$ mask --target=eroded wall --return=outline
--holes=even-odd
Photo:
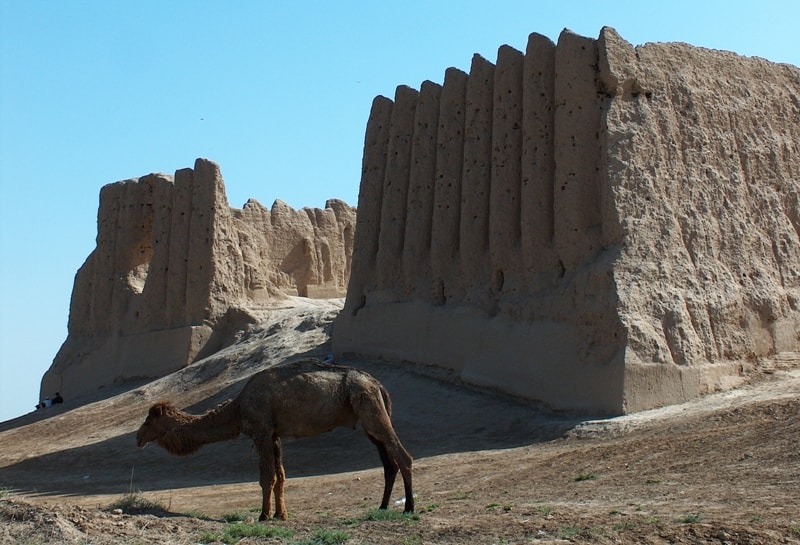
[[[613,272],[620,300],[619,314],[626,327],[626,402],[633,407],[669,403],[725,387],[742,369],[758,365],[760,358],[800,348],[800,71],[797,67],[681,44],[649,44],[634,48],[611,30],[605,30],[598,41],[601,52],[597,84],[610,97],[603,111],[604,170],[614,199],[620,230],[606,242],[622,245],[622,256]]]
[[[503,45],[494,63],[475,55],[468,74],[449,68],[441,85],[425,81],[418,91],[401,85],[393,100],[377,96],[367,123],[352,275],[345,308],[335,325],[334,348],[338,354],[357,353],[429,363],[454,369],[466,379],[559,407],[613,413],[637,410],[702,394],[741,372],[744,360],[798,347],[797,294],[798,246],[798,68],[675,44],[632,47],[607,27],[596,41],[565,31],[556,43],[532,33],[524,53]]]
[[[177,171],[174,176],[155,174],[107,185],[101,189],[96,247],[76,275],[70,308],[67,338],[42,381],[42,396],[58,391],[71,398],[126,379],[165,375],[224,345],[232,331],[256,319],[258,309],[290,294],[311,297],[344,297],[349,278],[356,210],[342,201],[328,200],[325,209],[294,209],[277,200],[269,210],[251,198],[241,210],[229,206],[218,164],[199,158],[193,167]]]

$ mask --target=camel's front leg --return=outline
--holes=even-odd
[[[265,444],[258,444],[257,447],[259,452],[260,466],[260,485],[262,489],[262,507],[259,519],[261,521],[268,520],[271,509],[271,500],[272,494],[276,481],[276,472],[274,454],[273,448],[270,441]]]
[[[282,462],[282,452],[280,439],[277,435],[273,437],[273,450],[276,475],[276,480],[274,488],[275,502],[275,518],[283,520],[287,520],[288,516],[284,498],[285,484],[285,471]]]

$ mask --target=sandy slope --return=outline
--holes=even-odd
[[[394,400],[396,429],[415,459],[415,487],[420,514],[417,520],[381,521],[362,520],[378,502],[382,483],[377,454],[362,433],[345,430],[285,444],[289,522],[271,524],[294,533],[283,542],[300,543],[322,531],[347,533],[347,543],[544,543],[565,540],[596,543],[800,543],[800,373],[797,356],[787,355],[774,361],[775,371],[742,388],[681,405],[613,419],[595,421],[545,414],[532,405],[459,384],[446,373],[416,366],[359,360],[344,363],[369,370],[387,386]],[[136,450],[133,435],[151,403],[165,397],[198,413],[235,394],[249,375],[266,365],[299,355],[325,355],[331,321],[341,305],[341,300],[264,310],[264,323],[242,334],[237,344],[174,375],[147,384],[121,385],[118,394],[80,406],[70,399],[65,405],[0,424],[0,488],[14,489],[0,501],[0,543],[199,543],[223,533],[228,525],[220,518],[238,512],[248,518],[259,504],[256,458],[247,439],[212,445],[187,458],[172,457],[157,447]],[[154,513],[115,513],[106,508],[132,490],[162,506]]]

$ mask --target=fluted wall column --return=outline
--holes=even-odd
[[[492,270],[491,290],[498,294],[508,287],[506,281],[518,282],[520,267],[521,170],[523,107],[523,69],[524,55],[519,51],[508,46],[499,48],[493,90],[492,156],[489,204],[490,215],[489,232],[489,257]]]
[[[98,229],[97,246],[94,254],[96,259],[94,290],[91,295],[92,321],[92,326],[86,329],[90,332],[102,332],[110,330],[112,324],[108,323],[107,317],[111,315],[114,293],[117,286],[117,280],[114,275],[116,270],[116,246],[119,227],[121,197],[125,186],[122,182],[103,186],[100,193],[100,208],[98,212]]]
[[[451,68],[446,71],[441,98],[441,103],[438,123],[435,186],[431,243],[432,292],[431,297],[436,305],[452,299],[462,292],[460,268],[458,265],[460,248],[460,228],[465,117],[466,103],[467,74],[455,68]]]
[[[138,200],[139,184],[124,184],[119,193],[119,203],[117,225],[134,225],[133,229],[128,230],[118,229],[114,234],[114,253],[111,257],[114,271],[111,304],[107,315],[113,318],[106,323],[113,323],[115,328],[121,318],[125,316],[129,301],[127,279],[123,275],[129,274],[133,267],[132,255],[134,242],[138,237],[138,233],[141,222],[141,218],[134,211],[132,205]]]
[[[386,174],[387,151],[394,103],[386,97],[378,96],[373,101],[366,129],[358,203],[358,211],[354,236],[354,246],[360,250],[353,253],[351,268],[352,272],[348,289],[347,312],[355,312],[363,303],[366,292],[375,287],[377,272],[375,265],[375,257],[378,251],[378,241],[381,219],[381,211],[383,196],[383,185]]]
[[[387,289],[402,285],[402,252],[404,241],[406,218],[406,210],[411,160],[412,137],[414,130],[414,115],[419,95],[418,91],[406,86],[399,86],[396,91],[395,102],[391,117],[390,136],[388,141],[386,175],[384,179],[377,261],[377,280],[379,289]]]
[[[208,299],[213,280],[213,271],[211,266],[213,258],[214,218],[216,211],[215,204],[216,190],[212,187],[219,179],[219,171],[213,165],[195,162],[193,190],[191,200],[191,214],[189,222],[186,280],[186,290],[183,296],[185,303],[184,324],[202,323],[207,313]]]
[[[555,129],[554,108],[554,80],[555,44],[548,38],[539,34],[531,34],[528,41],[523,70],[523,119],[522,124],[523,136],[521,166],[521,255],[528,285],[533,289],[546,283],[557,269],[553,248],[554,213],[553,208],[553,191],[555,164],[554,159],[554,133]]]
[[[166,304],[166,318],[171,328],[186,324],[185,319],[187,271],[188,267],[187,250],[189,246],[190,220],[192,212],[192,189],[194,182],[194,172],[190,167],[175,172],[173,204],[174,212],[171,217],[170,238],[171,248],[183,248],[183,251],[169,251],[168,267],[170,272]]]
[[[143,178],[140,182],[149,178],[153,188],[152,233],[151,237],[152,255],[148,271],[147,280],[142,293],[143,303],[140,311],[142,315],[141,323],[148,324],[148,327],[162,329],[171,327],[166,315],[168,311],[165,305],[167,298],[169,277],[169,262],[171,231],[171,223],[174,188],[172,177],[155,174]]]
[[[479,55],[474,55],[467,83],[464,141],[464,165],[462,171],[462,197],[460,230],[461,250],[460,254],[463,279],[470,298],[482,304],[488,285],[490,266],[487,259],[489,230],[489,203],[492,159],[492,145],[494,65]]]
[[[568,270],[573,270],[594,256],[601,248],[600,180],[599,175],[600,152],[599,148],[600,110],[597,86],[595,79],[598,54],[595,40],[579,36],[570,32],[561,32],[555,55],[555,87],[556,105],[555,116],[556,162],[554,195],[555,247],[562,264]]]
[[[403,275],[406,294],[417,293],[427,299],[431,280],[431,234],[432,230],[437,144],[437,134],[442,87],[427,80],[422,84],[415,112],[407,200],[406,229],[403,248]]]

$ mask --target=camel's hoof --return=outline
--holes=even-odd
[[[266,514],[262,512],[259,516],[259,521],[262,522],[268,520],[268,518]]]

